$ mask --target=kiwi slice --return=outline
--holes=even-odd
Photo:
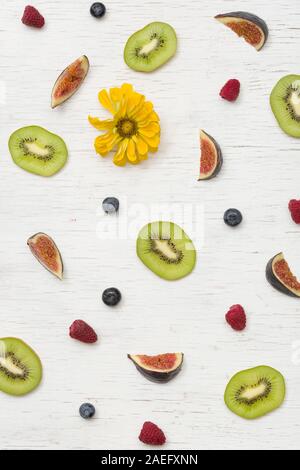
[[[8,337],[0,339],[0,391],[4,392],[11,395],[24,395],[35,389],[39,384],[42,378],[42,365],[40,360],[36,353],[24,342],[21,339]]]
[[[149,24],[142,29],[133,34],[127,41],[124,52],[124,58],[127,65],[134,70],[142,72],[152,72],[168,61],[175,54],[177,47],[177,38],[175,30],[169,24],[161,22],[154,22]]]
[[[268,366],[259,366],[254,368],[242,371],[236,374],[230,381],[227,386],[224,399],[226,404],[231,411],[243,418],[248,419],[256,419],[278,408],[282,403],[285,397],[285,382],[283,377],[280,372]]]
[[[137,243],[137,253],[142,262],[151,270],[160,277],[167,280],[177,280],[189,274],[194,268],[196,261],[196,251],[192,242],[182,229],[177,225],[171,222],[157,221],[148,224],[142,228],[138,236]]]
[[[271,107],[279,125],[285,133],[293,137],[300,138],[300,75],[287,75],[279,80],[271,92],[270,101]]]
[[[68,151],[65,142],[58,136],[39,126],[29,126],[18,129],[10,136],[9,143],[9,148],[13,161],[20,167],[28,172],[44,176],[51,176],[58,172],[66,163],[68,155]]]

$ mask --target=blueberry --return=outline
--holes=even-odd
[[[85,419],[89,419],[93,417],[95,413],[95,407],[91,404],[89,403],[85,403],[81,405],[79,409],[80,416]]]
[[[91,15],[97,18],[103,17],[104,16],[106,12],[106,8],[104,4],[99,2],[94,2],[90,8],[90,11]]]
[[[102,205],[103,209],[105,213],[110,214],[117,213],[119,209],[119,201],[117,198],[113,197],[108,197],[103,200]]]
[[[239,225],[242,221],[242,215],[240,211],[236,209],[232,208],[229,208],[224,214],[224,222],[228,225],[232,227]]]
[[[120,301],[121,299],[121,295],[120,291],[116,288],[108,288],[103,292],[102,297],[102,299],[105,304],[109,306],[113,306],[117,305]]]

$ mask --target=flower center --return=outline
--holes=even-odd
[[[129,138],[136,134],[137,132],[137,126],[136,122],[128,118],[123,118],[118,121],[116,128],[117,127],[118,132],[121,137],[125,138]]]

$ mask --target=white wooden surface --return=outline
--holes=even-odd
[[[296,0],[232,0],[172,1],[107,0],[108,14],[99,22],[89,15],[90,0],[35,0],[34,4],[44,14],[47,24],[43,31],[26,28],[19,20],[26,2],[2,0],[0,19],[1,63],[1,170],[0,290],[1,336],[20,336],[39,353],[44,365],[44,381],[36,392],[23,398],[1,395],[0,447],[7,449],[126,449],[143,448],[136,437],[144,420],[152,420],[163,428],[168,438],[167,449],[299,448],[300,422],[300,373],[298,352],[300,336],[300,305],[296,299],[285,297],[271,288],[264,280],[265,261],[282,249],[299,254],[299,229],[290,219],[286,206],[291,197],[300,198],[299,179],[300,145],[277,127],[268,103],[269,94],[276,81],[286,73],[299,73],[300,5]],[[87,121],[87,114],[106,115],[97,102],[98,89],[119,85],[128,81],[153,101],[161,118],[162,140],[158,155],[137,167],[116,168],[108,159],[97,158],[93,149],[93,140],[97,134]],[[203,209],[202,225],[204,237],[198,236],[198,263],[193,275],[174,284],[158,279],[140,263],[135,254],[135,236],[141,224],[159,216],[158,206],[164,202],[164,215],[187,227],[180,214],[172,218],[173,203]],[[244,421],[229,412],[223,402],[223,393],[228,380],[238,370],[265,363],[279,369],[287,378],[287,398],[281,409],[256,422]],[[16,128],[32,124],[41,125],[64,137],[70,152],[69,163],[61,173],[50,179],[30,175],[13,165],[7,147],[8,137]],[[122,57],[124,43],[131,33],[153,20],[167,21],[175,27],[179,38],[179,49],[175,59],[153,75],[138,74],[127,68]],[[178,378],[166,385],[152,384],[140,376],[126,357],[127,352],[151,354],[176,350],[185,352],[185,366]],[[271,29],[268,44],[258,53],[213,19],[213,15],[233,10],[251,11],[265,19]],[[91,63],[90,73],[78,94],[61,108],[51,111],[49,104],[51,88],[60,71],[80,54],[87,54]],[[61,283],[40,267],[26,246],[26,239],[38,230],[51,234],[61,249],[66,268],[65,280]],[[198,127],[212,134],[222,146],[225,162],[222,172],[216,180],[198,184]],[[101,212],[101,200],[110,194],[120,198],[122,216],[127,203],[134,237],[121,240],[100,240],[101,227],[116,225],[116,219],[106,219]],[[84,345],[68,338],[68,327],[76,318],[82,318],[95,327],[101,338],[96,346]],[[225,311],[234,303],[243,303],[248,315],[248,329],[241,334],[234,333],[224,322]],[[219,89],[230,78],[238,78],[242,85],[241,97],[234,105],[218,98]],[[108,286],[117,286],[123,293],[123,303],[116,309],[110,309],[101,302],[101,292]],[[223,210],[233,206],[244,212],[244,223],[236,230],[231,230],[222,222]],[[97,408],[97,416],[87,423],[78,416],[78,406],[85,401],[92,401]],[[134,212],[141,203],[145,213],[135,223]]]

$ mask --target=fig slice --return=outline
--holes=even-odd
[[[267,40],[268,36],[268,27],[264,20],[253,14],[246,12],[240,11],[236,11],[238,12],[233,12],[222,14],[215,16],[217,20],[228,27],[233,31],[239,36],[244,38],[246,42],[253,46],[257,51],[261,50]]]
[[[50,272],[61,280],[62,280],[63,276],[63,264],[62,260],[61,255],[54,241],[47,234],[39,232],[28,239],[27,243],[31,251],[38,261]]]
[[[300,297],[300,283],[291,271],[287,262],[284,257],[282,252],[273,257],[268,263],[266,267],[266,277],[268,281],[274,288],[283,293],[290,296],[296,297]]]
[[[214,178],[220,172],[223,162],[222,154],[221,149],[216,140],[204,131],[202,129],[200,132],[200,144],[201,148],[200,167],[200,175],[198,180],[206,180]]]
[[[83,55],[67,67],[60,75],[56,81],[53,88],[51,98],[51,107],[54,108],[60,105],[71,97],[79,88],[83,82],[86,77],[89,70],[89,61],[87,56]]]
[[[167,353],[154,356],[142,355],[134,355],[128,354],[128,358],[132,360],[137,369],[144,377],[153,382],[160,383],[164,383],[168,382],[174,378],[180,371],[182,367],[184,355],[183,353]]]

